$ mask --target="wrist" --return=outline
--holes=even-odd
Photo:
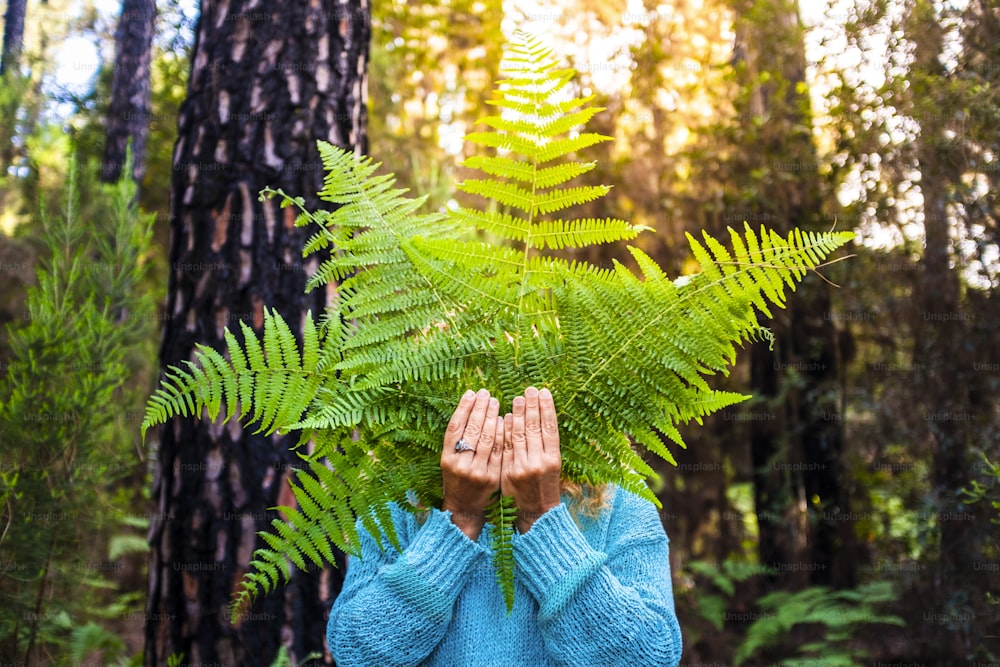
[[[444,504],[441,509],[450,513],[450,521],[473,541],[477,540],[486,520],[484,512],[480,511],[469,511],[448,506],[448,504]]]

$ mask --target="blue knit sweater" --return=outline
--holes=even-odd
[[[389,546],[385,551],[362,529],[362,559],[351,559],[342,591],[331,610],[327,639],[338,667],[415,665],[461,667],[625,666],[640,667],[677,666],[681,655],[681,635],[674,608],[667,538],[654,505],[626,491],[612,488],[611,507],[595,519],[581,518],[578,526],[563,503],[541,516],[525,534],[515,534],[516,598],[512,613],[508,616],[492,567],[489,544],[492,525],[486,524],[477,542],[470,541],[450,520],[450,513],[432,509],[422,526],[414,515],[398,507],[392,508],[402,553]]]

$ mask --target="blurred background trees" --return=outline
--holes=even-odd
[[[788,0],[569,0],[547,3],[483,0],[413,3],[394,0],[372,5],[367,108],[367,150],[434,207],[448,206],[470,148],[460,141],[485,111],[505,32],[520,27],[542,34],[604,108],[594,126],[615,139],[587,153],[599,163],[592,180],[613,185],[612,195],[591,205],[593,215],[622,217],[656,228],[638,243],[677,274],[693,269],[683,233],[742,225],[852,229],[860,234],[853,256],[811,277],[770,325],[778,340],[750,345],[720,386],[753,393],[756,398],[688,428],[689,450],[659,483],[686,646],[685,661],[751,665],[897,662],[942,665],[1000,662],[1000,532],[995,462],[1000,460],[1000,303],[1000,203],[1000,9],[994,1],[850,0],[797,4]],[[149,50],[149,105],[143,112],[141,88],[122,94],[117,86],[143,82],[115,71],[116,37],[132,34],[118,17],[147,20],[150,2],[7,2],[0,116],[0,345],[0,554],[0,652],[31,664],[71,664],[86,659],[156,663],[190,652],[199,632],[168,616],[183,612],[147,601],[145,540],[150,518],[165,513],[182,541],[193,535],[194,511],[154,508],[150,496],[156,470],[161,491],[179,482],[193,500],[204,489],[209,447],[183,453],[162,438],[141,449],[137,408],[155,380],[154,354],[164,332],[189,328],[188,315],[167,306],[167,285],[212,283],[194,330],[214,337],[226,282],[240,271],[212,233],[193,243],[198,263],[230,267],[181,277],[169,252],[171,218],[196,205],[206,217],[252,192],[268,184],[311,198],[318,174],[284,182],[291,170],[266,171],[257,160],[210,151],[180,160],[232,164],[232,169],[175,170],[172,152],[179,135],[197,141],[194,109],[235,83],[204,76],[216,53],[266,50],[267,19],[246,33],[205,33],[206,60],[190,68],[196,22],[212,5],[174,0],[159,3]],[[28,289],[50,285],[53,223],[65,209],[71,154],[81,165],[74,218],[94,244],[109,238],[113,195],[93,178],[103,160],[146,131],[145,156],[135,168],[140,209],[158,214],[133,292],[159,307],[144,319],[119,320],[132,341],[108,386],[95,369],[69,369],[39,351],[46,348]],[[111,387],[101,445],[51,464],[68,440],[40,419],[44,400],[100,387]],[[300,67],[265,79],[272,93],[307,71],[311,18],[282,12],[290,63]],[[228,125],[229,148],[264,131],[270,111],[231,91]],[[312,141],[316,114],[339,112],[333,95],[289,110],[274,130]],[[305,272],[290,253],[259,294],[288,294],[270,305],[293,309],[291,277]],[[311,649],[285,635],[266,640],[254,664],[269,664],[279,641],[300,661]],[[224,633],[216,607],[231,584],[228,570],[213,602],[199,601],[217,633]],[[46,566],[32,545],[53,530],[65,537]],[[196,541],[187,562],[239,564]],[[226,454],[212,474],[226,480],[251,468]],[[257,443],[248,449],[262,461],[279,460],[282,443]],[[25,19],[19,57],[6,44],[22,6]],[[237,291],[230,313],[253,313],[250,291]],[[79,287],[67,299],[105,298],[97,287]],[[180,640],[144,642],[151,633],[181,633]],[[32,359],[31,402],[11,413],[17,395],[24,405]],[[122,466],[116,475],[87,476],[101,465]],[[191,464],[181,475],[162,465],[167,459]],[[95,244],[79,262],[104,263]],[[212,572],[191,572],[199,585],[213,581]],[[301,626],[322,627],[322,608]],[[175,595],[191,594],[179,572]],[[592,262],[624,256],[613,247]],[[186,202],[180,183],[201,194]]]

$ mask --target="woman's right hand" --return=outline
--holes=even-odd
[[[467,391],[462,397],[450,420],[445,434],[441,462],[443,493],[442,510],[450,511],[452,522],[474,541],[478,538],[485,521],[485,509],[495,493],[499,492],[504,433],[504,421],[499,415],[499,401],[482,388],[479,392]],[[456,451],[456,443],[462,439],[474,450],[470,451]]]

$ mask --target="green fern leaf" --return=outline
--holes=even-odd
[[[508,613],[512,610],[514,602],[514,560],[512,542],[516,517],[516,510],[512,497],[506,496],[499,496],[487,509],[487,520],[492,524],[491,537],[491,543],[493,554],[493,560],[498,584],[501,589]]]
[[[338,297],[316,324],[310,312],[303,322],[301,344],[278,314],[265,309],[262,335],[241,321],[239,334],[225,331],[225,352],[198,347],[192,361],[168,370],[148,403],[142,430],[176,416],[227,414],[262,432],[296,431],[305,467],[293,475],[292,490],[297,503],[271,524],[232,603],[234,611],[289,579],[291,568],[333,562],[333,547],[358,555],[358,529],[364,529],[383,547],[399,547],[389,506],[409,507],[412,495],[429,507],[441,502],[441,437],[458,397],[466,388],[484,386],[505,402],[532,384],[551,388],[559,414],[564,478],[578,482],[617,485],[659,504],[647,483],[656,474],[640,454],[647,451],[674,464],[673,448],[685,446],[678,427],[748,398],[742,394],[712,390],[708,376],[728,373],[739,345],[771,335],[756,319],[783,305],[800,280],[852,237],[848,234],[792,231],[786,238],[766,229],[730,231],[727,239],[688,236],[700,273],[673,281],[647,254],[630,247],[638,275],[617,261],[611,269],[556,257],[548,252],[631,240],[648,228],[616,219],[570,218],[563,211],[605,195],[608,187],[580,182],[596,165],[574,154],[610,138],[586,130],[585,124],[601,111],[590,96],[573,96],[573,71],[561,67],[540,40],[518,32],[508,46],[501,69],[505,76],[490,104],[496,109],[467,140],[496,151],[467,159],[464,166],[481,172],[456,187],[480,200],[480,208],[459,207],[444,214],[419,212],[426,198],[411,198],[371,160],[320,142],[318,150],[327,173],[319,196],[335,210],[309,212],[302,201],[270,188],[261,194],[298,209],[296,224],[314,227],[302,254],[326,251],[306,291],[337,281]],[[492,504],[494,567],[509,610],[513,604],[514,572],[511,543],[515,511],[508,497]]]

